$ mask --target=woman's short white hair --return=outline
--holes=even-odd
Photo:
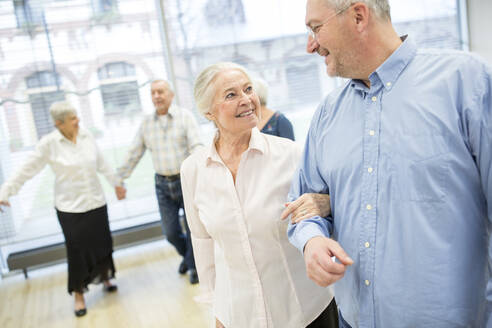
[[[269,93],[268,85],[266,81],[260,78],[255,78],[253,82],[254,89],[259,98],[261,106],[266,106],[268,101],[268,91]]]
[[[237,70],[241,72],[251,81],[250,73],[244,67],[238,64],[230,62],[218,62],[220,63],[213,64],[205,68],[198,76],[195,81],[194,88],[194,96],[195,102],[200,113],[207,118],[206,114],[210,112],[215,94],[215,79],[220,73],[229,70]]]
[[[60,101],[52,104],[49,109],[51,117],[52,117],[53,121],[57,121],[64,122],[65,118],[69,115],[76,115],[76,110],[74,106],[70,103],[67,101]]]
[[[387,19],[391,20],[389,0],[360,0],[359,2],[365,3],[379,18],[383,19]],[[329,6],[335,9],[336,12],[341,11],[347,8],[352,4],[356,2],[352,0],[325,0],[325,3]]]

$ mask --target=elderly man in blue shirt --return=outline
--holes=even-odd
[[[311,32],[306,50],[324,56],[328,75],[352,79],[324,99],[312,120],[301,164],[291,190],[290,198],[294,199],[307,192],[330,193],[332,212],[328,218],[314,217],[289,225],[289,239],[303,252],[309,277],[321,286],[334,284],[335,294],[341,315],[341,327],[491,327],[492,282],[490,276],[492,246],[488,233],[492,217],[492,69],[480,59],[470,54],[457,51],[417,49],[411,37],[399,37],[392,26],[388,1],[307,0],[306,24]],[[295,202],[283,212],[285,217],[295,206]]]

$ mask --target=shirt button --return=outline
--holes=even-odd
[[[378,101],[377,100],[377,97],[375,96],[374,96],[370,99],[374,102]]]
[[[370,243],[369,242],[365,242],[364,246],[367,248],[371,247],[370,246]]]
[[[370,285],[370,281],[369,280],[365,280],[365,285],[368,286]]]
[[[392,84],[391,82],[387,82],[386,84],[389,88]]]
[[[375,131],[374,130],[370,130],[369,133],[370,136],[374,136],[375,135]]]
[[[370,167],[366,170],[370,173],[374,172],[373,171],[373,168],[371,167]]]
[[[372,208],[372,207],[369,203],[366,207],[367,210],[371,210]]]

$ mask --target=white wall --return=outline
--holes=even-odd
[[[467,0],[468,20],[470,44],[470,50],[479,54],[492,64],[492,40],[491,36],[492,26],[492,21],[490,15],[492,12],[492,0]]]

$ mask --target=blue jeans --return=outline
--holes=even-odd
[[[161,219],[163,232],[167,239],[175,248],[180,255],[184,258],[183,260],[189,269],[195,269],[195,264],[191,240],[191,236],[186,219],[186,215],[184,215],[184,223],[186,230],[185,234],[179,221],[179,209],[182,208],[184,213],[184,205],[181,187],[181,183],[179,178],[175,180],[171,181],[160,175],[156,174],[155,177],[155,186]]]

